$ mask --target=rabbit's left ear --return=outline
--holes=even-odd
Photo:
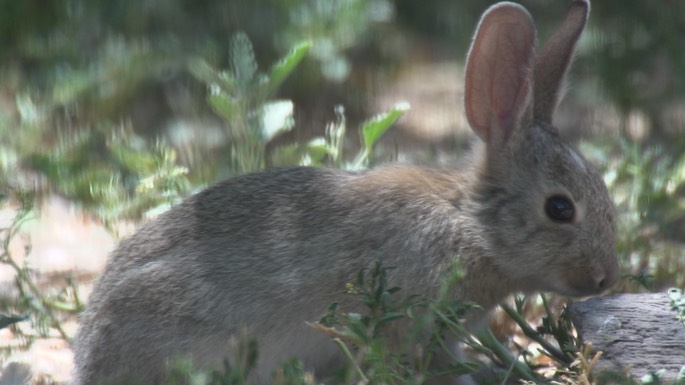
[[[565,76],[571,63],[576,44],[586,24],[589,12],[589,4],[587,0],[574,0],[567,11],[565,18],[558,30],[551,36],[537,54],[534,67],[534,119],[550,123],[553,113],[561,97],[561,92]]]
[[[473,130],[492,149],[501,148],[508,140],[515,129],[530,122],[531,113],[530,109],[532,82],[532,72],[536,31],[532,19],[527,11],[517,4],[504,2],[494,5],[485,12],[479,24],[468,55],[465,74],[465,110],[467,118]]]

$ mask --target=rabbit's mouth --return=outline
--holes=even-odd
[[[601,294],[604,291],[600,291],[590,288],[580,288],[575,287],[571,288],[567,288],[566,290],[558,291],[556,292],[564,296],[580,299],[590,297]]]
[[[609,256],[603,256],[593,253],[592,257],[588,257],[584,254],[570,262],[557,264],[553,270],[546,270],[550,274],[546,274],[544,280],[549,286],[550,291],[563,295],[571,297],[585,297],[599,295],[608,291],[616,284],[619,279],[619,272],[618,263],[616,259]]]
[[[603,273],[597,273],[595,274],[589,274],[582,277],[569,276],[563,288],[557,288],[556,292],[563,295],[576,298],[579,298],[599,295],[609,290],[615,283],[616,279]]]

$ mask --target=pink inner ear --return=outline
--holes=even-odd
[[[489,87],[492,98],[492,110],[496,117],[498,126],[504,133],[504,138],[508,137],[515,126],[523,111],[527,107],[528,97],[531,91],[530,82],[530,68],[522,63],[530,65],[532,52],[526,42],[519,38],[528,31],[523,30],[516,24],[500,27],[510,32],[499,34],[495,42],[495,52],[502,52],[501,56],[495,60],[494,68]]]
[[[531,92],[531,66],[534,53],[535,29],[529,15],[522,7],[509,4],[492,7],[483,17],[472,45],[467,63],[466,74],[465,106],[468,120],[477,135],[490,144],[495,137],[505,140],[517,126],[528,105]]]

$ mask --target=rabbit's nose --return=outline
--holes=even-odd
[[[603,291],[607,289],[609,285],[609,280],[605,279],[607,278],[603,278],[598,281],[598,289],[599,291]]]
[[[610,269],[603,269],[596,272],[593,276],[594,281],[596,285],[596,290],[600,293],[605,291],[611,288],[615,285],[618,280],[618,270],[613,265]]]

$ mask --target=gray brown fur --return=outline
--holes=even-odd
[[[208,368],[230,356],[227,340],[245,331],[259,342],[260,362],[249,383],[270,384],[272,369],[293,355],[303,360],[306,368],[318,373],[341,360],[336,347],[326,336],[306,326],[305,321],[318,321],[333,301],[340,301],[344,312],[360,306],[340,295],[360,270],[381,256],[387,265],[396,266],[389,279],[406,293],[433,295],[455,259],[467,273],[454,294],[490,309],[512,292],[552,291],[573,296],[601,293],[617,280],[613,206],[601,177],[570,147],[563,143],[543,112],[539,117],[532,102],[533,93],[557,97],[578,33],[557,33],[553,41],[560,49],[542,48],[564,66],[555,79],[545,75],[544,91],[533,84],[535,68],[547,65],[544,58],[534,58],[535,30],[530,15],[520,6],[501,2],[484,14],[468,58],[466,99],[468,119],[483,142],[476,147],[467,166],[458,170],[434,170],[402,165],[392,165],[357,173],[326,169],[298,168],[272,170],[233,178],[198,193],[141,228],[115,250],[91,297],[75,341],[76,384],[163,384],[165,367],[170,358],[188,353],[195,363]],[[543,207],[547,198],[556,193],[571,197],[577,211],[573,223],[557,223],[548,218]],[[579,7],[587,14],[588,2],[574,1],[563,30],[581,31],[587,17],[576,17]],[[555,107],[557,100],[544,102]]]

